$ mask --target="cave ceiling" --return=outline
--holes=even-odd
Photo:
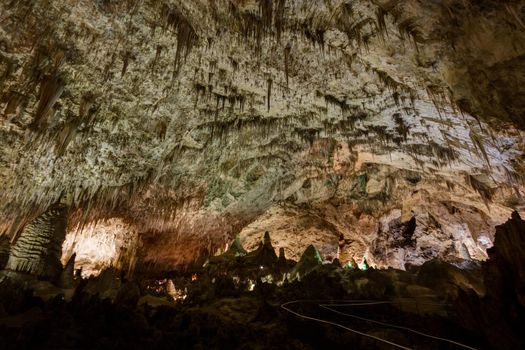
[[[70,230],[104,219],[117,221],[141,237],[143,260],[182,264],[222,249],[238,232],[249,246],[265,229],[282,232],[281,245],[298,239],[326,246],[326,255],[348,247],[362,256],[387,246],[394,255],[375,253],[377,265],[449,254],[484,258],[479,245],[493,239],[493,226],[509,217],[512,210],[521,208],[525,114],[525,45],[524,4],[519,1],[466,1],[216,0],[170,1],[166,0],[10,1],[0,3],[0,230],[12,238],[29,221],[58,201],[70,207]],[[387,235],[406,232],[405,223],[417,214],[417,243],[404,242],[412,249],[399,258],[401,243]]]

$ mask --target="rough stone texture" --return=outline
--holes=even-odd
[[[457,303],[458,311],[465,316],[461,322],[471,329],[482,329],[485,337],[491,348],[524,348],[525,340],[521,326],[525,321],[525,222],[521,218],[518,213],[514,212],[509,220],[496,228],[496,238],[493,246],[489,251],[490,260],[483,263],[483,276],[485,283],[486,293],[484,297],[480,297],[474,293],[462,293]]]
[[[518,213],[514,212],[511,219],[504,224],[497,227],[496,238],[494,247],[489,250],[490,261],[486,263],[485,279],[490,282],[491,289],[488,292],[489,297],[496,299],[503,298],[507,300],[510,298],[519,304],[521,309],[521,317],[525,316],[525,223]]]
[[[309,245],[299,260],[296,266],[292,269],[287,277],[289,281],[294,281],[292,280],[301,279],[305,275],[312,271],[313,269],[322,264],[321,256],[317,250],[313,245]]]
[[[406,172],[397,171],[390,174],[393,183],[388,193],[383,194],[391,198],[385,202],[374,200],[365,192],[361,193],[351,185],[341,185],[340,197],[327,203],[323,201],[309,205],[299,204],[294,205],[284,204],[274,206],[267,212],[241,231],[241,238],[245,247],[249,250],[256,246],[264,230],[270,230],[276,247],[285,248],[287,257],[297,260],[309,244],[316,245],[325,261],[338,257],[343,264],[356,260],[360,264],[365,257],[371,265],[377,267],[393,267],[404,269],[406,265],[420,265],[426,261],[437,257],[453,261],[457,259],[472,259],[483,260],[487,258],[486,249],[492,245],[496,225],[505,221],[510,214],[509,210],[500,205],[492,204],[486,206],[474,195],[470,194],[467,188],[457,189],[452,194],[447,191],[446,185],[422,179],[416,184],[405,178]],[[407,225],[416,225],[407,232]],[[374,173],[369,168],[369,174]],[[353,189],[349,193],[347,188]]]
[[[3,269],[8,261],[10,248],[10,242],[7,236],[0,236],[0,269]]]
[[[84,227],[78,227],[68,232],[62,246],[62,263],[66,265],[73,253],[75,256],[74,265],[75,269],[81,269],[81,273],[82,277],[97,276],[102,270],[112,267],[131,273],[135,267],[136,252],[140,245],[135,227],[129,225],[117,218],[91,224]]]
[[[43,211],[60,198],[76,209],[70,231],[100,219],[117,218],[136,228],[144,244],[140,254],[140,263],[177,266],[220,252],[233,237],[252,222],[276,212],[283,222],[272,224],[285,233],[280,204],[312,206],[294,215],[320,220],[309,224],[293,223],[312,241],[319,241],[324,258],[340,255],[342,263],[367,256],[367,262],[401,267],[437,256],[483,258],[485,246],[490,245],[494,228],[521,205],[523,161],[523,112],[524,5],[515,1],[337,1],[139,0],[78,2],[37,0],[0,3],[0,154],[0,231],[12,236],[34,211]],[[396,233],[411,217],[411,211],[416,211],[416,229],[410,241]],[[444,208],[451,208],[446,220],[439,221]],[[393,222],[380,221],[390,214]],[[391,213],[401,209],[401,218]],[[304,248],[289,253],[297,256]]]
[[[67,225],[68,209],[63,206],[54,206],[26,226],[12,247],[6,267],[7,270],[26,273],[39,277],[53,279],[58,278],[62,270],[62,265],[60,261],[62,250],[62,243],[65,237]]]

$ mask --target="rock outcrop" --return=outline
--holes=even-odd
[[[288,280],[291,281],[298,279],[300,279],[309,273],[314,269],[322,264],[321,256],[317,250],[313,245],[310,245],[305,251],[298,262],[288,275]]]
[[[496,228],[496,237],[494,245],[489,251],[490,260],[483,264],[483,278],[485,283],[486,293],[485,297],[480,297],[474,293],[463,293],[458,301],[459,312],[466,317],[459,318],[463,324],[472,329],[481,329],[486,339],[490,344],[492,348],[504,349],[515,348],[523,348],[525,344],[525,337],[521,326],[525,321],[525,286],[524,282],[525,270],[525,220],[524,222],[516,211],[509,220]]]
[[[490,287],[487,291],[487,295],[492,298],[506,301],[520,306],[522,310],[522,317],[525,310],[525,221],[520,217],[518,213],[514,212],[511,219],[504,224],[496,227],[496,236],[494,247],[489,250],[489,256],[490,260],[485,263],[484,279],[489,283]]]
[[[56,280],[60,275],[62,271],[62,265],[60,261],[62,253],[62,244],[65,238],[68,218],[68,208],[60,205],[56,205],[34,220],[25,227],[16,241],[12,246],[6,268],[8,270],[30,274],[38,277],[52,280]]]

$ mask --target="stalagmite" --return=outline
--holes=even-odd
[[[59,277],[62,270],[62,265],[60,261],[61,255],[61,246],[65,238],[68,216],[68,208],[61,205],[54,205],[44,213],[27,225],[22,232],[16,241],[12,246],[6,268],[8,270],[30,274],[41,278],[45,278],[53,280]]]
[[[311,244],[305,251],[297,264],[289,274],[288,280],[292,280],[299,279],[299,280],[309,273],[314,269],[322,264],[322,259],[320,255],[318,250]]]
[[[75,262],[76,254],[73,254],[67,262],[62,271],[59,278],[58,283],[59,286],[66,289],[73,288],[75,285],[75,279],[74,281],[75,273]]]

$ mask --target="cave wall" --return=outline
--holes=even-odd
[[[139,259],[143,264],[183,265],[222,250],[239,231],[257,237],[256,222],[270,225],[283,234],[283,242],[294,236],[284,228],[305,232],[305,241],[318,242],[326,256],[335,256],[335,235],[340,256],[368,256],[380,265],[418,263],[433,256],[484,258],[479,238],[490,246],[493,225],[512,210],[522,208],[523,141],[522,120],[523,5],[512,1],[342,1],[208,1],[142,0],[77,2],[5,1],[0,6],[0,129],[0,230],[12,239],[37,212],[43,212],[59,199],[72,207],[70,230],[106,219],[120,220],[137,229],[129,229],[130,237],[141,236]],[[399,209],[402,217],[391,219],[405,224],[415,211],[417,242],[399,248],[382,218]],[[307,207],[292,216],[310,218],[293,224],[282,212],[299,205]],[[416,200],[421,195],[432,203],[426,207]],[[460,208],[446,215],[443,206]],[[325,210],[338,219],[323,218]]]
[[[125,223],[122,219],[117,218],[113,218],[99,222],[95,222],[83,227],[77,227],[73,230],[69,230],[62,245],[62,250],[61,261],[64,266],[73,254],[75,254],[74,269],[81,269],[81,275],[84,277],[96,276],[103,270],[112,267],[123,271],[130,275],[133,273],[136,261],[137,254],[140,244],[136,228]]]
[[[458,191],[456,197],[451,197],[442,189],[432,184],[410,185],[410,191],[403,190],[402,186],[396,186],[390,194],[395,200],[378,203],[376,208],[366,207],[371,204],[369,199],[358,201],[334,200],[311,204],[297,203],[285,203],[273,206],[250,225],[243,228],[240,235],[244,247],[249,250],[256,248],[265,230],[270,230],[274,246],[279,248],[283,247],[288,258],[298,260],[308,245],[313,244],[317,247],[325,261],[330,261],[337,257],[343,264],[354,261],[361,262],[365,259],[372,266],[384,268],[391,267],[402,269],[410,265],[420,265],[429,260],[439,258],[452,262],[475,259],[479,261],[487,259],[487,249],[492,246],[496,226],[506,221],[511,213],[510,209],[500,205],[492,204],[485,206],[477,201],[474,194],[470,194],[473,198],[469,200]]]

